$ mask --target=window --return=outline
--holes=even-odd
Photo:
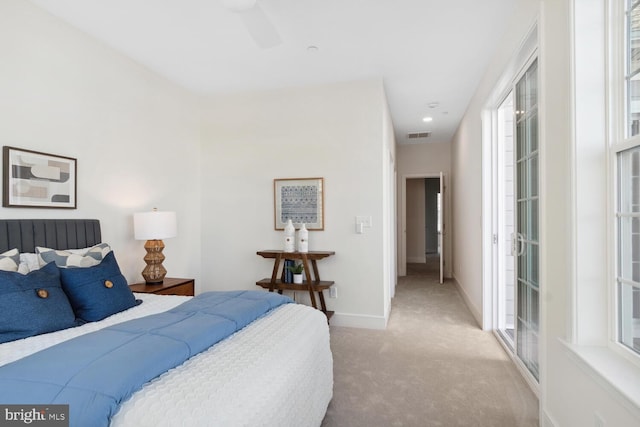
[[[626,26],[627,30],[626,39],[627,43],[626,78],[626,88],[627,130],[628,136],[634,136],[640,134],[640,0],[625,0],[629,3],[626,15]]]
[[[619,327],[619,341],[630,349],[640,353],[640,145],[636,147],[622,151],[617,154],[617,173],[618,177],[617,212],[618,241],[617,260],[617,267]]]
[[[615,176],[613,181],[616,186],[615,199],[617,237],[616,258],[617,307],[618,341],[630,349],[640,354],[640,134],[640,0],[626,0],[625,29],[626,52],[625,59],[625,138],[621,141],[613,141],[612,147]]]

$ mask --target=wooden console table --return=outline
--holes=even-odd
[[[335,254],[335,251],[312,251],[304,253],[300,252],[285,252],[281,250],[263,250],[256,253],[266,259],[274,259],[274,265],[271,277],[260,280],[255,284],[272,292],[276,290],[280,293],[285,290],[300,291],[308,291],[310,296],[312,306],[318,310],[315,295],[317,291],[320,302],[320,310],[324,312],[329,320],[333,314],[333,311],[327,311],[323,291],[330,288],[335,282],[329,281],[321,280],[318,270],[317,261]],[[288,283],[284,283],[284,276],[285,272],[284,267],[280,270],[281,260],[301,260],[304,267],[304,272],[306,281],[301,284]],[[311,277],[311,270],[309,267],[310,260],[313,271],[313,281]]]

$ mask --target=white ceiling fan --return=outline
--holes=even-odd
[[[233,12],[239,15],[254,41],[262,48],[268,48],[273,47],[282,43],[282,41],[274,25],[273,25],[256,0],[221,0],[224,7]]]

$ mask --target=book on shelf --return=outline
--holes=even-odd
[[[284,283],[293,283],[293,274],[290,268],[289,267],[293,268],[295,264],[296,263],[292,260],[285,260],[284,265]]]

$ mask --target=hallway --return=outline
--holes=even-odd
[[[438,284],[437,269],[433,274],[426,264],[408,264],[408,276],[400,278],[387,329],[383,331],[335,327],[331,327],[331,344],[334,357],[334,396],[322,426],[451,426],[532,427],[538,425],[538,401],[492,334],[481,330],[467,309],[451,281],[446,281],[444,285]]]
[[[433,280],[437,280],[439,274],[440,262],[440,254],[435,253],[425,255],[426,263],[407,263],[407,276],[422,276],[424,280],[428,280],[433,277]]]

